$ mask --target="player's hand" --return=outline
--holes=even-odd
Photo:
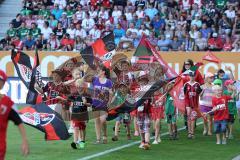
[[[23,140],[21,147],[21,149],[23,156],[27,156],[29,153],[29,146],[27,140]]]

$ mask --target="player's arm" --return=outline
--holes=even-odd
[[[14,124],[18,126],[20,134],[21,134],[22,140],[21,151],[22,149],[22,154],[25,156],[29,154],[29,148],[26,134],[25,129],[23,125],[22,121],[20,117],[16,111],[12,109],[9,114],[8,119],[14,122]]]

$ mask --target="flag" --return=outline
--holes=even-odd
[[[19,111],[19,114],[24,123],[33,127],[45,133],[45,139],[48,140],[67,140],[70,136],[68,132],[67,128],[63,120],[59,114],[51,109],[51,108],[44,103],[41,103],[39,104],[26,107],[25,107]]]
[[[39,95],[37,91],[36,92],[34,85],[35,87],[35,83],[42,83],[42,81],[40,73],[38,69],[39,65],[40,67],[39,55],[38,57],[38,52],[37,50],[35,51],[34,64],[32,70],[31,80],[30,80],[27,97],[26,99],[26,103],[29,104],[34,104],[39,103],[40,100],[41,102],[41,95]]]
[[[98,60],[102,61],[102,62],[105,66],[109,68],[112,57],[116,54],[115,50],[114,35],[115,34],[111,33],[106,36],[100,39],[98,39],[90,46],[89,46],[80,53],[87,64],[92,68],[94,68],[94,60]]]
[[[211,52],[209,50],[202,58],[202,60],[205,60],[211,62],[217,63],[217,64],[221,62],[221,60]]]
[[[179,76],[176,80],[174,85],[170,92],[171,97],[172,96],[174,104],[175,107],[179,109],[178,110],[182,113],[185,113],[185,106],[184,89],[183,91],[184,83],[184,79],[183,81],[182,77]]]
[[[11,55],[11,58],[16,70],[19,77],[27,88],[29,88],[30,83],[31,79],[32,71],[32,67],[30,59],[30,57],[26,54],[25,53],[18,50],[14,50],[13,48]]]
[[[147,39],[145,35],[143,35],[137,48],[133,56],[133,58],[138,57],[150,57],[149,59],[149,63],[150,63],[155,59],[157,60],[164,69],[166,72],[166,76],[169,78],[177,77],[177,73],[169,66],[168,65],[161,56],[152,45]],[[154,58],[151,58],[152,57]]]

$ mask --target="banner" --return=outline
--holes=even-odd
[[[205,62],[204,60],[204,64],[205,65],[200,68],[200,72],[204,74],[210,71],[210,72],[214,73],[219,69],[221,68],[225,70],[226,67],[231,67],[232,70],[236,79],[240,80],[240,55],[239,53],[225,52],[213,52],[221,61],[222,62],[218,64],[211,62]],[[73,57],[75,57],[81,55],[77,52],[45,52],[41,51],[43,52],[39,52],[39,58],[41,62],[41,66],[40,71],[41,72],[43,77],[48,77],[51,73],[51,71],[55,69],[65,61]],[[186,59],[191,59],[195,62],[197,62],[201,61],[203,56],[207,53],[205,52],[161,52],[162,57],[176,72],[177,73],[181,72],[182,67],[183,63]],[[11,61],[11,55],[10,51],[1,51],[0,54],[0,69],[4,70],[9,75],[7,76],[17,77],[17,73],[14,69],[14,65]],[[120,52],[131,58],[135,50],[127,52]],[[32,52],[24,52],[30,55],[32,64],[33,64],[34,52],[35,51],[30,51]]]

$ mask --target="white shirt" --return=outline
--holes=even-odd
[[[144,33],[145,35],[149,36],[150,33],[148,29],[142,30],[141,28],[138,33],[139,37],[140,36]]]
[[[81,26],[88,31],[93,28],[93,27],[95,23],[93,19],[91,18],[87,19],[83,19],[82,24]]]
[[[231,10],[227,10],[223,13],[225,13],[227,17],[231,19],[235,18],[236,14],[235,15],[235,10],[229,11]]]
[[[59,8],[60,9],[64,9],[66,6],[66,0],[55,0],[54,3],[54,4],[58,4]]]
[[[70,35],[70,39],[74,39],[75,37],[76,29],[74,28],[75,29],[68,28],[66,32],[67,33]]]
[[[85,30],[83,29],[79,29],[81,30],[76,30],[75,35],[77,36],[81,36],[79,37],[83,39],[86,38],[87,34]]]
[[[98,14],[97,11],[89,11],[89,14],[90,18],[96,18]]]
[[[138,34],[139,31],[135,28],[129,28],[129,30],[128,28],[126,32],[131,31],[133,33],[134,32]]]
[[[118,20],[122,14],[121,11],[117,10],[116,12],[115,9],[112,13],[112,17],[114,18],[114,24],[117,24],[118,22]]]
[[[40,19],[39,20],[38,18],[37,23],[38,28],[42,29],[44,24],[44,20]]]
[[[51,32],[52,34],[52,29],[50,27],[46,28],[42,27],[44,28],[41,28],[41,32],[43,35],[44,40],[45,39],[49,39]]]
[[[139,18],[144,18],[144,11],[143,10],[139,11],[137,9],[136,14],[138,17]]]
[[[85,18],[85,12],[83,11],[77,11],[75,14],[78,20],[81,20]]]
[[[132,13],[128,12],[130,13],[125,13],[125,14],[127,21],[131,21],[133,18]]]
[[[107,11],[102,12],[101,10],[98,14],[98,17],[102,17],[104,19],[109,19],[109,15]]]
[[[93,40],[98,40],[96,39],[100,38],[101,34],[101,31],[97,29],[93,29],[95,28],[91,29],[89,32],[90,37],[91,36]]]

